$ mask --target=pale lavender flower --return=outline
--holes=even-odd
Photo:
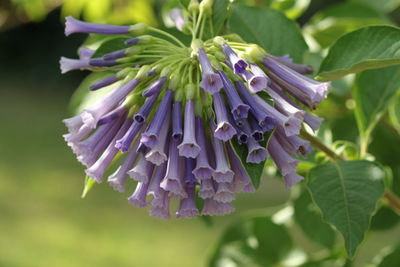
[[[154,147],[157,144],[162,124],[168,114],[171,114],[168,112],[171,108],[171,102],[173,94],[172,90],[168,89],[162,99],[152,120],[149,126],[145,133],[143,133],[141,137],[141,141],[146,147],[150,148]]]
[[[200,117],[196,117],[196,126],[197,130],[196,133],[196,138],[201,149],[199,154],[197,158],[196,159],[196,166],[193,172],[196,178],[203,179],[210,179],[212,176],[214,170],[213,169],[210,165],[207,153],[206,144],[206,137],[205,135],[203,123],[201,118]]]
[[[305,178],[301,176],[294,172],[292,172],[283,176],[285,181],[286,187],[287,189],[298,183],[300,181],[304,179]]]
[[[252,137],[251,136],[248,140],[247,144],[248,150],[248,154],[246,158],[246,162],[249,163],[253,163],[257,164],[263,162],[267,159],[268,153],[266,149],[264,147],[260,146],[258,142]]]
[[[323,120],[323,119],[316,116],[310,113],[306,112],[304,116],[304,121],[314,132],[318,130]]]
[[[214,170],[213,176],[214,180],[219,183],[224,182],[231,182],[233,178],[234,174],[230,168],[229,163],[226,157],[223,142],[215,137],[213,139],[213,146],[215,155],[216,165],[215,172]],[[212,130],[215,129],[215,125],[211,125]]]
[[[228,61],[233,68],[235,74],[240,74],[244,73],[248,65],[245,61],[239,58],[229,45],[225,44],[222,45],[222,50],[223,50],[228,59]]]
[[[102,179],[105,171],[108,166],[117,153],[118,151],[115,147],[115,143],[117,139],[118,139],[123,135],[124,135],[126,131],[132,123],[132,120],[126,120],[121,127],[111,143],[109,144],[107,148],[103,153],[101,157],[88,169],[86,170],[86,174],[91,178],[98,182],[98,183],[102,182]]]
[[[213,94],[219,91],[223,86],[220,76],[214,72],[213,68],[204,50],[200,49],[198,53],[198,59],[201,66],[202,72],[202,79],[200,83],[200,87],[211,94]]]
[[[294,172],[299,162],[299,161],[291,157],[282,147],[279,143],[274,135],[272,135],[268,143],[267,149],[269,153],[269,154],[277,166],[283,176],[284,176],[290,173]]]
[[[299,64],[293,63],[291,58],[287,55],[285,56],[270,56],[279,62],[280,63],[301,74],[311,74],[313,73],[313,69],[312,66],[305,64]]]
[[[174,8],[170,10],[169,15],[170,19],[174,22],[176,28],[180,31],[184,30],[183,29],[183,25],[185,24],[185,20],[183,16],[182,9],[178,8]]]
[[[149,184],[149,183],[138,182],[135,190],[133,194],[128,198],[128,202],[133,205],[139,207],[145,207],[147,206],[146,199],[147,192]]]
[[[149,213],[150,215],[159,219],[170,219],[170,197],[169,195],[165,193],[163,197],[163,205],[160,207],[156,206],[152,206],[150,209]]]
[[[68,16],[67,18],[66,16],[65,31],[65,35],[67,36],[73,33],[82,33],[105,34],[128,34],[130,29],[130,26],[120,26],[106,25],[90,23],[84,22],[76,19],[70,16]]]
[[[208,215],[212,216],[214,215],[219,216],[226,215],[233,212],[236,209],[229,203],[224,203],[218,202],[212,199],[207,199],[204,201],[204,205],[202,210],[201,215]]]
[[[228,115],[226,110],[225,105],[221,96],[219,93],[215,93],[214,95],[213,93],[213,100],[214,108],[216,116],[217,124],[216,128],[214,132],[214,136],[219,139],[225,141],[225,142],[232,138],[236,133],[236,131],[234,127],[230,124]]]
[[[194,101],[191,99],[187,101],[185,107],[184,130],[183,141],[178,147],[180,156],[188,158],[196,158],[199,154],[201,150],[200,146],[197,144],[196,137],[195,117],[194,110]]]
[[[80,115],[76,115],[70,118],[64,119],[63,122],[67,128],[70,133],[75,132],[77,132],[83,124],[83,123],[82,119]]]
[[[168,157],[166,151],[167,137],[168,133],[169,133],[170,120],[170,116],[168,113],[163,123],[158,140],[157,144],[146,153],[145,158],[152,163],[158,166],[162,164],[163,162],[167,161]],[[170,111],[167,112],[170,113]]]
[[[208,199],[213,197],[215,193],[214,183],[212,179],[210,178],[206,179],[201,180],[200,189],[198,196],[203,199]]]
[[[87,69],[92,67],[89,63],[89,59],[72,59],[64,57],[61,57],[60,62],[59,61],[60,65],[61,73],[65,73],[70,71],[73,70],[83,69]]]
[[[92,49],[91,49],[87,47],[83,47],[79,48],[78,52],[79,58],[83,60],[87,60],[91,58],[94,54],[97,51]]]
[[[253,93],[259,92],[267,88],[269,80],[265,74],[264,73],[260,74],[256,74],[256,73],[245,70],[242,76],[247,82],[248,84],[249,90]],[[255,67],[252,67],[252,65],[257,67],[258,69],[258,66],[257,66],[253,64],[250,65],[251,69],[255,69]]]
[[[195,178],[192,172],[194,167],[194,160],[192,159],[186,159],[185,164],[185,168],[186,172],[185,177],[186,177],[185,182],[185,189],[187,194],[187,198],[181,199],[179,208],[177,212],[176,211],[177,218],[191,218],[196,216],[200,213],[199,212],[196,206],[195,199],[195,186],[197,183]]]
[[[215,200],[222,203],[228,203],[232,202],[235,198],[234,192],[232,191],[232,187],[231,183],[226,183],[222,182],[224,183],[218,183],[217,186],[217,190],[213,198]]]
[[[153,196],[153,198],[150,203],[151,206],[158,207],[163,207],[164,195],[167,192],[159,186],[162,180],[165,176],[167,167],[167,163],[165,162],[160,165],[161,166],[156,166],[155,169],[153,177],[149,186],[147,194]]]
[[[140,155],[138,162],[137,162],[135,167],[128,171],[128,175],[133,179],[139,182],[144,183],[148,183],[151,178],[151,174],[154,167],[154,166],[151,162],[147,161],[143,155]]]

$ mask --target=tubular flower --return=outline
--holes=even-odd
[[[224,215],[234,211],[233,201],[239,192],[254,192],[252,172],[246,172],[256,164],[264,164],[269,157],[274,161],[288,188],[304,178],[295,172],[299,160],[296,156],[307,156],[312,149],[309,143],[298,136],[302,126],[307,125],[314,131],[318,129],[322,120],[304,109],[315,109],[328,93],[329,83],[321,83],[304,76],[312,71],[310,66],[295,63],[287,56],[279,57],[270,55],[257,45],[244,43],[228,35],[202,40],[202,30],[198,31],[201,20],[207,19],[207,15],[193,20],[194,13],[190,15],[176,9],[170,15],[176,26],[184,32],[192,31],[193,38],[191,45],[187,46],[170,34],[146,25],[118,26],[87,23],[67,16],[65,35],[77,33],[115,35],[119,38],[109,39],[120,49],[113,51],[108,48],[81,47],[78,59],[60,58],[61,72],[79,69],[108,72],[88,86],[89,91],[102,90],[106,87],[109,92],[92,104],[84,107],[79,114],[63,121],[69,131],[63,137],[81,163],[85,166],[88,178],[100,183],[108,176],[107,182],[117,191],[124,192],[126,183],[136,183],[136,189],[128,199],[129,203],[139,207],[149,206],[149,215],[168,220],[173,215],[179,218],[189,218],[201,215]],[[122,158],[121,164],[108,174],[115,159],[120,154]],[[172,199],[179,199],[178,210],[171,211],[170,203]]]

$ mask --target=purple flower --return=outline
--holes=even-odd
[[[83,33],[104,34],[128,34],[130,29],[130,26],[122,26],[104,25],[84,22],[76,19],[70,16],[68,16],[67,18],[66,16],[65,31],[65,35],[67,36],[73,33]]]
[[[276,121],[271,116],[267,114],[255,99],[254,95],[251,94],[248,89],[243,83],[239,81],[235,83],[237,87],[239,92],[251,108],[250,110],[252,115],[256,118],[260,126],[264,131],[268,131],[273,129],[276,123]]]
[[[139,124],[143,123],[146,119],[154,105],[157,99],[158,95],[152,95],[152,96],[148,98],[138,111],[137,111],[133,117],[135,122],[136,122]]]
[[[170,115],[168,114],[165,119],[162,126],[158,140],[157,144],[146,154],[145,159],[158,166],[160,165],[168,159],[167,155],[165,151],[167,149],[166,144],[168,144],[167,140],[167,136],[169,131],[170,121]]]
[[[224,183],[218,183],[217,186],[217,190],[213,198],[215,200],[222,203],[228,203],[232,202],[235,198],[234,192],[232,191],[232,187],[230,183],[226,183],[222,182]]]
[[[148,183],[151,178],[152,170],[153,172],[154,165],[148,161],[147,161],[143,155],[139,155],[139,159],[134,168],[128,171],[128,175],[133,179],[141,183]]]
[[[248,140],[247,144],[248,150],[248,154],[246,160],[247,163],[255,163],[257,164],[262,162],[266,160],[268,155],[268,153],[266,149],[264,147],[260,146],[258,142],[257,143],[253,137],[250,137]]]
[[[76,132],[80,129],[83,124],[83,123],[82,119],[80,115],[76,115],[76,116],[69,118],[63,120],[63,122],[66,126],[68,130],[70,133],[75,132]]]
[[[112,76],[108,76],[96,82],[89,87],[89,90],[94,91],[110,85],[115,83],[119,80],[117,76],[118,75],[110,75]]]
[[[229,103],[231,108],[231,113],[232,113],[235,120],[244,119],[248,118],[248,112],[250,108],[247,104],[244,104],[242,100],[240,98],[234,86],[226,75],[223,71],[218,71],[218,72],[221,77],[228,100]]]
[[[162,124],[168,114],[171,114],[168,112],[171,108],[171,103],[173,92],[172,90],[168,89],[165,94],[161,101],[155,114],[148,128],[145,133],[142,134],[141,138],[141,142],[146,146],[150,148],[154,147],[157,144]]]
[[[275,105],[275,107],[278,111],[287,116],[293,116],[299,119],[299,120],[303,120],[306,112],[305,111],[300,109],[288,101],[278,93],[271,89],[269,88],[267,89],[269,96],[271,96],[274,101]]]
[[[181,200],[180,203],[178,211],[176,213],[176,217],[179,218],[191,218],[195,217],[199,215],[199,211],[196,206],[195,199],[195,187],[186,187],[186,190],[188,197]]]
[[[128,39],[124,42],[126,46],[127,45],[134,45],[138,43],[139,43],[140,39],[136,37],[135,37]]]
[[[206,179],[202,179],[201,182],[199,194],[199,197],[203,199],[207,199],[212,198],[215,194],[214,181],[210,178]]]
[[[120,101],[124,99],[139,83],[139,80],[135,79],[130,80],[130,81],[116,89],[87,109],[86,109],[81,113],[81,117],[84,124],[91,128],[95,128],[96,125],[99,119],[108,112],[117,106]]]
[[[229,45],[223,43],[222,48],[223,51],[227,57],[230,64],[233,68],[235,74],[243,74],[245,71],[248,65],[245,61],[239,58]]]
[[[305,178],[301,176],[294,172],[292,172],[285,175],[284,174],[284,178],[286,186],[287,189],[298,183],[300,181],[304,179]]]
[[[223,142],[218,139],[214,137],[213,140],[213,146],[215,154],[216,163],[216,167],[214,172],[213,175],[214,180],[219,183],[226,182],[231,182],[233,178],[234,174],[230,168],[229,163],[226,157]],[[212,125],[211,128],[214,129],[215,125]]]
[[[176,28],[180,31],[184,30],[183,29],[183,25],[185,24],[185,20],[183,16],[182,10],[179,8],[174,8],[170,10],[169,15],[170,19],[174,22]]]
[[[86,60],[90,59],[96,51],[86,47],[81,47],[81,49],[80,47],[78,51],[79,57],[79,59]]]
[[[218,202],[212,199],[207,199],[204,201],[204,205],[202,210],[201,215],[208,215],[212,216],[215,215],[219,216],[226,215],[233,212],[236,209],[229,203],[224,203]]]
[[[167,191],[181,199],[188,197],[182,185],[183,176],[184,162],[184,158],[180,157],[179,156],[176,141],[172,140],[171,139],[169,147],[169,155],[166,173],[160,185],[165,191]]]
[[[263,141],[264,139],[264,132],[256,120],[253,116],[250,116],[249,119],[249,123],[243,123],[243,129],[245,129],[245,131],[249,131],[250,134],[251,132],[251,136],[258,142]]]
[[[207,55],[203,49],[200,49],[198,53],[198,59],[201,66],[202,72],[202,79],[200,83],[200,87],[211,94],[213,94],[219,91],[223,86],[220,76],[214,72],[213,68],[207,56]]]
[[[133,122],[129,129],[126,131],[125,135],[120,138],[120,139],[116,141],[115,147],[122,152],[127,152],[129,149],[135,137],[136,137],[143,125],[136,122]]]
[[[295,93],[296,89],[301,92],[303,100],[305,102],[311,107],[309,108],[315,108],[327,95],[330,87],[330,83],[321,83],[304,76],[280,63],[271,57],[267,56],[264,60],[263,63],[273,74],[271,78],[275,80],[279,84],[291,93]],[[299,98],[301,95],[297,95]]]
[[[160,187],[160,184],[166,173],[167,165],[166,161],[159,166],[156,166],[155,169],[154,174],[148,189],[147,195],[152,195],[153,199],[151,200],[150,205],[154,207],[163,207],[164,201],[164,196],[166,193],[166,191]]]
[[[196,158],[199,154],[201,150],[200,146],[197,144],[196,137],[195,132],[196,134],[194,107],[194,101],[190,99],[191,100],[187,100],[185,107],[184,131],[183,141],[178,147],[180,156],[188,158]]]
[[[163,196],[163,200],[162,205],[161,207],[157,206],[152,206],[149,212],[150,215],[159,219],[170,219],[170,197],[169,195],[165,193]]]
[[[216,114],[217,126],[214,132],[214,136],[219,139],[225,141],[227,141],[233,137],[236,133],[236,131],[234,127],[230,124],[227,112],[225,106],[225,105],[220,94],[219,93],[215,93],[214,95],[213,93],[213,101],[215,113]]]
[[[299,162],[299,161],[291,157],[282,147],[273,134],[270,138],[267,148],[269,154],[279,169],[282,175],[284,176],[290,173],[294,172]]]
[[[182,125],[182,102],[178,101],[173,103],[172,120],[172,137],[175,141],[179,141],[182,137],[183,136]]]
[[[122,165],[118,167],[118,168],[113,174],[108,177],[108,182],[116,191],[123,192],[125,191],[125,183],[128,177],[128,172],[133,166],[137,158],[137,151],[136,151],[139,144],[139,142],[135,142],[135,143],[125,159]]]
[[[138,182],[135,190],[133,194],[128,198],[128,202],[133,205],[139,207],[146,207],[147,205],[146,200],[146,196],[149,184],[150,183],[146,182],[148,183]]]
[[[196,117],[196,127],[197,129],[196,134],[196,138],[201,149],[199,154],[197,158],[196,159],[196,166],[193,172],[196,178],[203,179],[210,179],[212,176],[214,170],[213,169],[210,165],[207,153],[206,145],[206,141],[207,141],[205,136],[203,123],[201,118],[200,117]]]
[[[112,160],[115,156],[118,151],[114,146],[117,139],[118,139],[123,135],[124,135],[126,131],[132,123],[132,121],[130,120],[126,120],[119,130],[117,134],[113,140],[109,145],[102,155],[90,168],[86,170],[86,174],[93,179],[99,183],[103,181],[102,180],[105,170],[111,162]]]
[[[304,64],[299,64],[293,63],[291,58],[288,56],[280,56],[282,57],[274,56],[270,56],[274,59],[280,63],[297,72],[301,74],[311,74],[313,73],[313,69],[312,66]]]
[[[304,121],[314,132],[318,130],[323,120],[323,119],[316,116],[310,113],[306,112],[304,116]]]
[[[166,77],[161,77],[161,78],[152,83],[147,89],[143,91],[142,96],[145,97],[149,97],[153,95],[158,95],[162,89],[163,89],[166,83]]]
[[[97,127],[108,123],[119,118],[124,117],[125,117],[127,112],[127,108],[123,105],[120,106],[101,117],[97,123]]]
[[[70,71],[72,70],[85,69],[93,67],[89,64],[89,59],[72,59],[64,57],[61,57],[60,62],[59,61],[60,65],[61,73],[65,73]]]

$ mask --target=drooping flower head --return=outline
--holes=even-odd
[[[312,149],[309,143],[298,136],[303,123],[317,130],[322,120],[304,108],[314,109],[327,96],[329,84],[318,82],[304,76],[312,71],[310,66],[293,63],[289,56],[275,56],[268,54],[258,46],[222,36],[204,40],[201,24],[210,14],[206,12],[200,18],[196,12],[189,14],[185,10],[173,9],[169,14],[176,27],[184,33],[192,34],[193,41],[189,47],[172,35],[144,24],[121,26],[94,24],[67,17],[65,34],[82,33],[107,35],[119,37],[107,42],[115,42],[118,50],[103,52],[102,44],[98,47],[82,47],[79,51],[79,59],[60,58],[61,72],[80,69],[107,72],[88,86],[88,90],[110,90],[103,97],[83,108],[79,114],[63,121],[69,130],[64,138],[81,163],[86,167],[86,175],[101,184],[105,175],[117,162],[121,162],[108,177],[107,182],[117,191],[124,191],[128,183],[136,183],[135,189],[127,201],[138,208],[149,206],[149,215],[162,219],[169,219],[173,213],[178,218],[189,218],[201,215],[224,215],[234,211],[233,202],[239,192],[255,192],[252,173],[247,171],[254,164],[264,164],[269,157],[275,162],[287,187],[292,186],[304,178],[295,172],[300,156],[307,156]],[[173,211],[170,205],[172,199],[178,199],[178,209]],[[118,155],[122,157],[121,161],[114,160]]]

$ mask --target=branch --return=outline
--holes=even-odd
[[[338,154],[320,140],[314,136],[310,134],[303,129],[301,129],[300,136],[305,139],[308,140],[313,147],[326,154],[331,160],[335,161],[346,160],[343,156]],[[393,192],[389,189],[386,189],[386,191],[384,195],[385,200],[386,200],[388,205],[392,210],[398,214],[400,214],[400,198]]]

